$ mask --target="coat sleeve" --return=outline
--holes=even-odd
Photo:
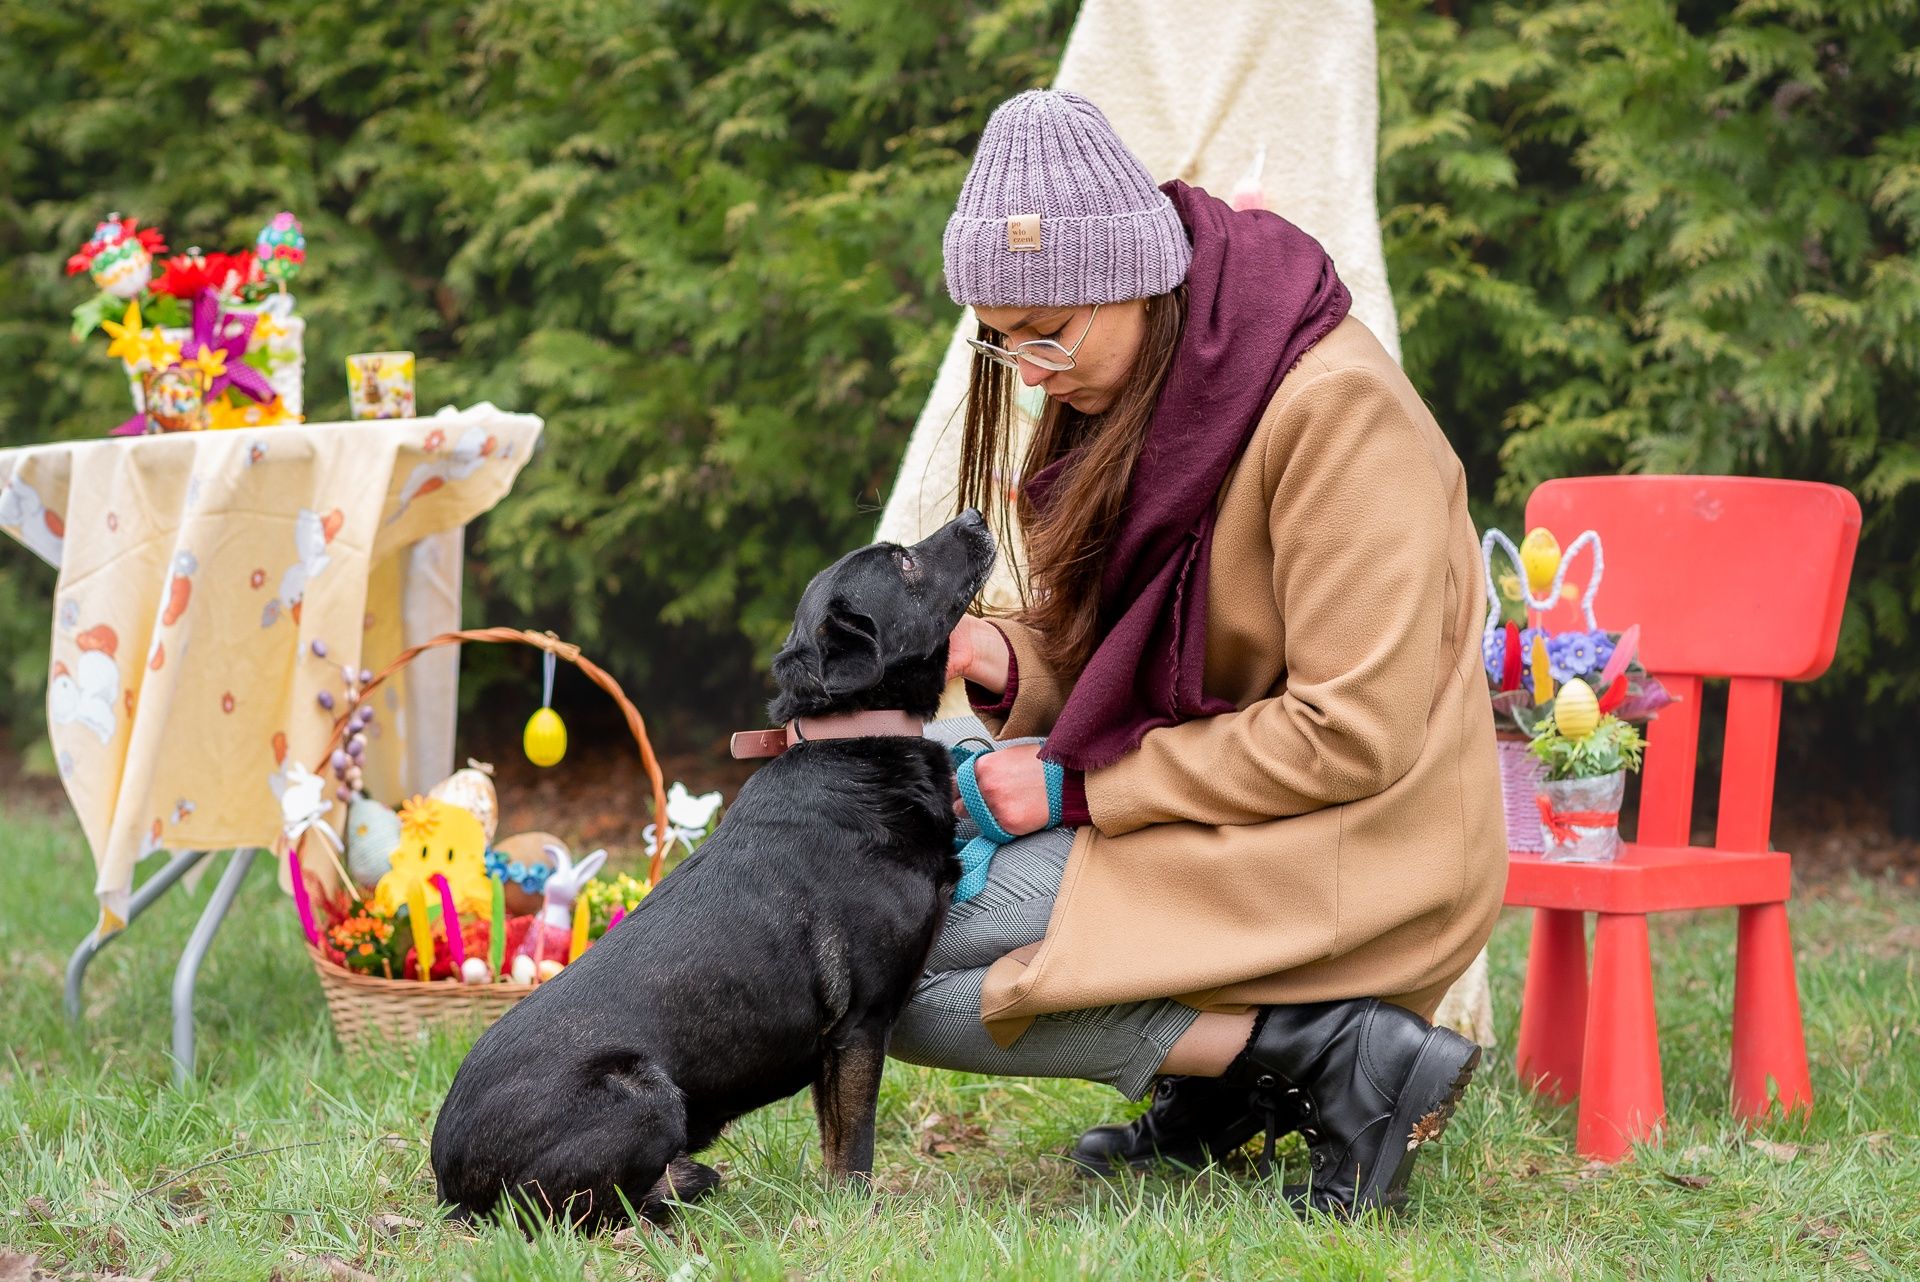
[[[1251,824],[1313,811],[1383,792],[1407,773],[1421,754],[1440,669],[1449,573],[1450,517],[1440,458],[1391,388],[1372,371],[1341,369],[1319,375],[1279,410],[1262,452],[1263,480],[1271,491],[1270,526],[1274,563],[1272,582],[1284,628],[1285,672],[1282,691],[1237,711],[1150,730],[1135,751],[1086,777],[1088,808],[1094,824],[1109,837],[1158,823]]]
[[[995,707],[974,706],[976,713],[998,740],[1046,735],[1050,732],[1064,706],[1067,690],[1039,650],[1031,628],[1011,619],[995,617],[989,620],[1006,638],[1012,653],[1010,661],[1010,699]]]

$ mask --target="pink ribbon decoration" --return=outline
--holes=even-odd
[[[290,845],[288,851],[289,874],[298,915],[304,932],[309,942],[317,948],[320,944],[320,935],[315,921],[301,861],[297,849]]]
[[[453,974],[458,978],[465,962],[464,941],[453,893],[445,874],[435,874],[430,880],[439,890],[442,908],[442,921],[448,945]]]

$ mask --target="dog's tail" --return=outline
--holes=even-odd
[[[534,1094],[507,1092],[520,1116],[459,1118],[460,1136],[442,1144],[455,1103],[451,1095],[436,1129],[434,1163],[441,1197],[459,1218],[482,1217],[505,1207],[525,1224],[566,1219],[588,1230],[629,1220],[629,1207],[651,1217],[664,1213],[668,1200],[688,1201],[712,1187],[699,1173],[718,1178],[710,1169],[688,1161],[669,1172],[669,1164],[687,1152],[686,1111],[682,1094],[659,1066],[627,1052],[585,1061],[576,1076],[555,1078]]]

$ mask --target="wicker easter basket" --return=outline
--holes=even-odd
[[[537,985],[508,982],[471,985],[452,980],[427,982],[363,975],[337,964],[309,941],[306,947],[322,989],[338,1040],[348,1052],[358,1052],[377,1040],[411,1043],[424,1037],[430,1025],[486,1025],[533,991]],[[611,697],[622,711],[652,785],[655,822],[648,880],[657,882],[662,874],[666,849],[666,796],[663,775],[638,711],[611,676],[580,654],[578,648],[549,635],[502,627],[445,633],[401,653],[361,690],[359,699],[341,711],[315,774],[323,771],[334,750],[344,741],[350,716],[385,681],[427,650],[469,642],[525,644],[543,650],[573,665]]]

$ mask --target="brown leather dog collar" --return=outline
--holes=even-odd
[[[794,719],[783,728],[736,732],[730,738],[730,755],[736,759],[770,758],[779,756],[796,743],[825,740],[877,736],[924,736],[925,722],[897,708],[893,710],[871,710]]]

